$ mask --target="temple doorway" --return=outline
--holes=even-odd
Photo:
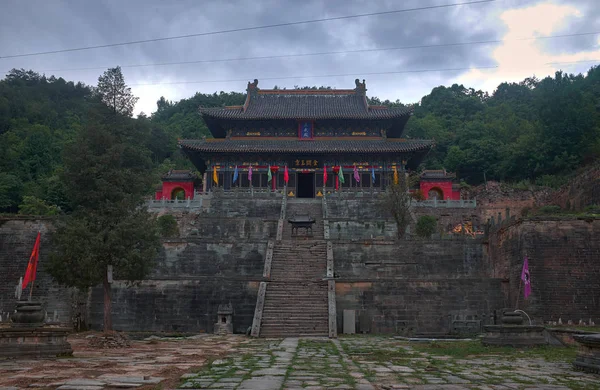
[[[314,198],[315,194],[315,188],[314,173],[297,173],[297,198]]]

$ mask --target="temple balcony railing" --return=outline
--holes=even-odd
[[[476,199],[470,200],[466,200],[462,199],[460,200],[441,200],[433,199],[431,200],[426,200],[414,202],[413,205],[416,207],[422,207],[445,208],[476,208],[477,206]]]
[[[149,209],[165,208],[182,209],[197,209],[202,207],[203,203],[204,197],[198,196],[193,199],[178,200],[180,199],[163,199],[157,200],[153,199],[148,201],[147,205]]]
[[[229,198],[280,198],[284,196],[285,190],[284,188],[280,188],[273,190],[269,188],[255,188],[239,187],[235,187],[230,189],[214,188],[209,192],[210,196],[218,198],[218,197]]]
[[[325,193],[328,198],[348,199],[363,198],[379,198],[385,194],[385,191],[378,188],[368,189],[370,188],[346,188],[336,191],[327,188]],[[476,199],[470,200],[460,199],[462,200],[445,200],[429,199],[431,200],[414,201],[410,204],[414,207],[446,208],[476,208],[477,204]]]

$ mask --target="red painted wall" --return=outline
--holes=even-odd
[[[436,188],[440,189],[443,193],[443,200],[460,200],[460,192],[452,190],[452,180],[430,181],[423,181],[423,179],[420,183],[420,189],[427,200],[428,198],[428,193],[432,188]]]
[[[156,191],[155,195],[155,199],[159,201],[163,197],[166,199],[171,199],[172,194],[173,190],[179,188],[183,189],[185,194],[184,198],[187,199],[189,198],[192,199],[194,198],[194,183],[190,181],[188,182],[163,182],[162,191]]]

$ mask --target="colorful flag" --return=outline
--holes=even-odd
[[[233,183],[235,183],[237,181],[238,177],[238,168],[236,164],[234,171],[233,178]]]
[[[284,181],[286,185],[288,184],[289,180],[288,166],[286,164],[284,172]]]
[[[356,182],[359,182],[360,180],[360,176],[357,169],[356,164],[354,167],[354,178]]]
[[[395,185],[398,185],[399,183],[399,179],[398,175],[397,168],[398,167],[394,166],[394,171],[393,180]]]
[[[524,262],[522,270],[521,279],[523,281],[524,285],[524,297],[526,300],[531,293],[531,283],[529,269],[528,264],[528,260],[527,256],[524,258]]]
[[[376,179],[374,169],[374,167],[371,168],[371,173],[372,183],[374,184]]]
[[[248,171],[248,180],[251,185],[252,182],[252,167],[250,164]]]
[[[339,180],[339,182],[342,184],[346,183],[345,182],[345,178],[344,180],[342,165],[341,167],[340,165],[338,174]]]
[[[23,281],[22,288],[24,291],[29,282],[34,282],[36,277],[36,273],[39,256],[40,236],[42,235],[38,232],[34,247],[30,257],[29,261]]]
[[[327,170],[325,165],[324,164],[323,173],[323,182],[325,188],[327,181]]]
[[[213,180],[216,185],[218,185],[218,178],[217,169],[215,166],[213,169]]]
[[[268,178],[268,182],[271,182],[272,178],[271,168],[269,164],[268,168],[268,172],[267,174]]]

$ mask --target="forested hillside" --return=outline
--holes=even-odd
[[[570,75],[559,72],[553,77],[542,79],[529,78],[519,83],[502,83],[492,95],[459,85],[436,87],[415,106],[414,117],[408,122],[406,136],[414,138],[434,138],[437,146],[427,157],[424,166],[430,168],[444,168],[457,172],[459,178],[473,185],[482,182],[484,178],[515,182],[526,181],[532,184],[558,186],[578,167],[600,157],[600,67],[596,66],[585,75]],[[38,203],[65,208],[59,177],[62,167],[63,151],[94,113],[100,101],[94,87],[58,78],[42,76],[32,71],[12,70],[0,83],[0,212],[17,212],[20,207]],[[177,138],[197,138],[210,135],[197,110],[198,106],[213,107],[244,104],[245,92],[221,92],[217,94],[198,94],[175,103],[162,98],[157,103],[157,110],[150,117],[142,116],[132,120],[144,135],[144,144],[152,153],[155,181],[169,168],[192,168],[189,162],[178,153]],[[372,104],[401,105],[399,101],[381,101],[376,97],[370,97]]]
[[[587,75],[570,75],[560,72],[541,80],[529,78],[519,83],[502,83],[491,96],[459,85],[434,88],[415,108],[415,116],[407,123],[407,134],[416,138],[434,138],[437,145],[425,163],[430,167],[444,167],[452,171],[457,171],[459,177],[471,183],[483,182],[485,173],[487,178],[506,181],[528,180],[537,184],[555,186],[582,164],[589,162],[600,157],[600,67],[596,66],[589,71]]]

